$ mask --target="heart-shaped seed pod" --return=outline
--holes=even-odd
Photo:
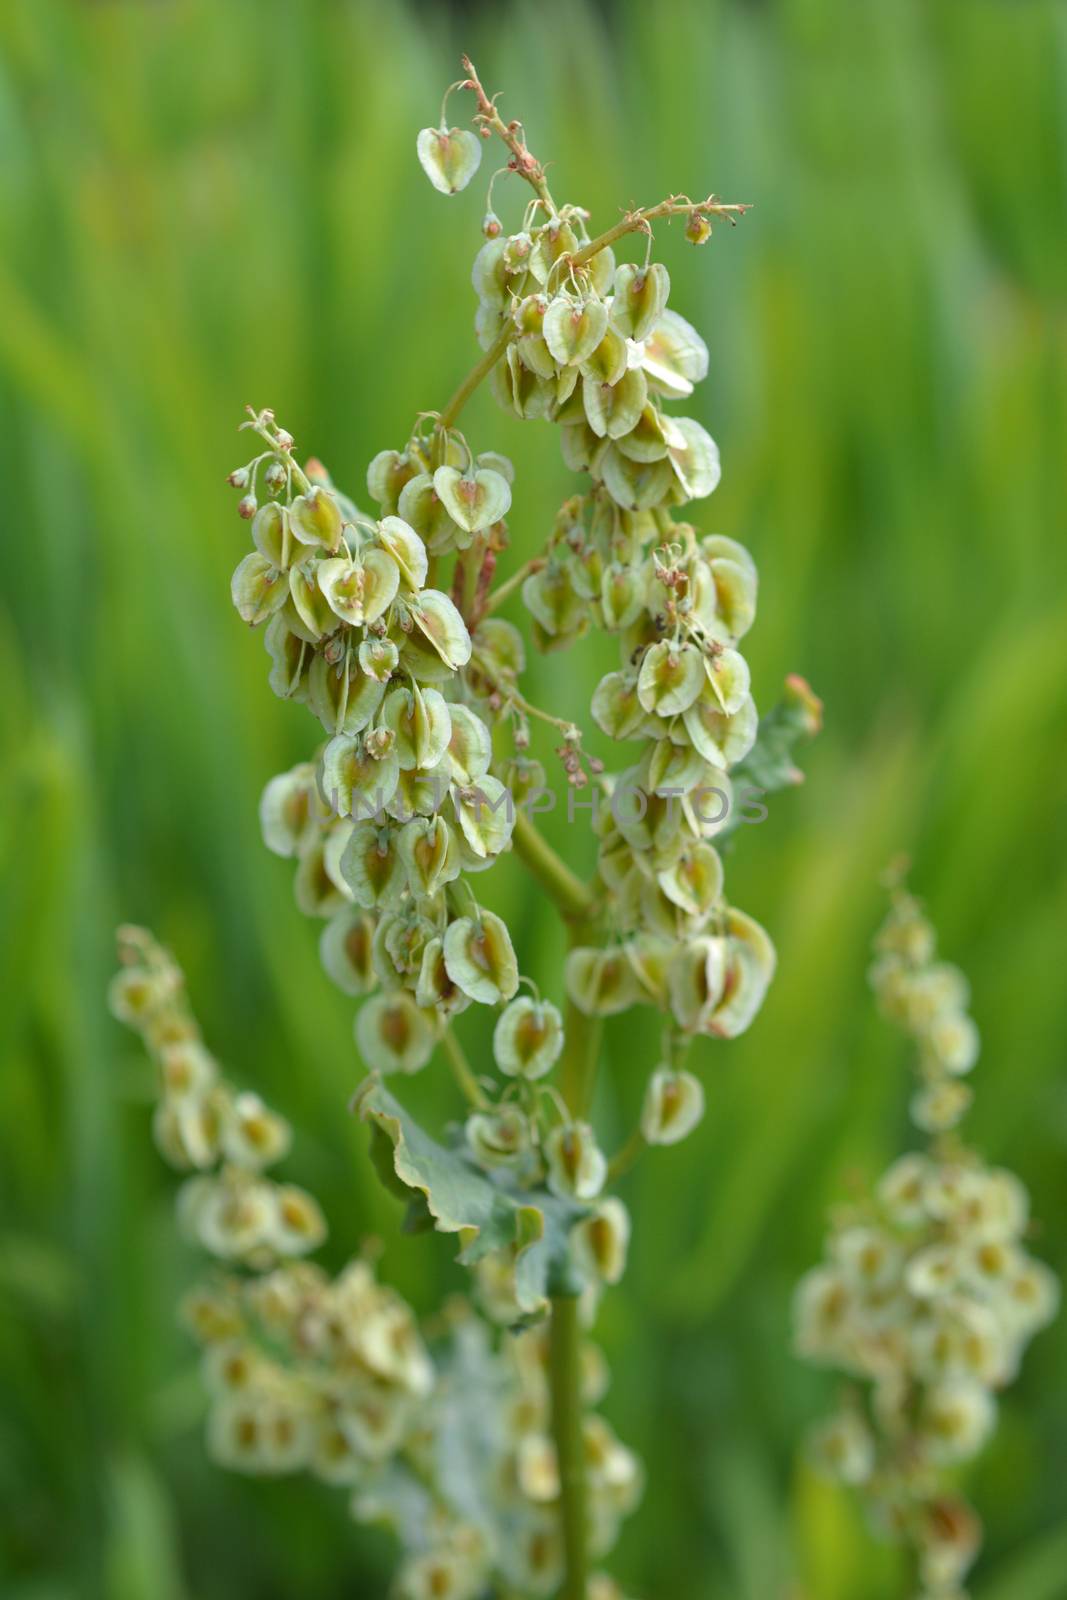
[[[647,787],[652,794],[659,796],[681,796],[697,786],[705,776],[708,767],[702,755],[686,741],[678,745],[669,737],[658,740],[647,757]]]
[[[294,857],[318,834],[323,818],[315,781],[314,768],[310,763],[302,763],[272,778],[265,787],[259,804],[259,816],[263,841],[269,851],[284,858]]]
[[[358,1049],[370,1068],[381,1073],[397,1072],[414,1073],[426,1065],[432,1054],[435,1041],[434,1019],[418,1008],[413,998],[404,989],[373,995],[361,1008],[355,1021],[355,1036]]]
[[[624,264],[618,267],[615,274],[611,320],[621,334],[640,342],[649,335],[660,318],[669,297],[670,281],[668,271],[661,263],[654,263],[646,268],[632,264]]]
[[[606,675],[599,683],[592,697],[591,713],[598,727],[610,738],[624,740],[646,735],[649,718],[638,697],[636,677],[631,673],[616,671]]]
[[[323,930],[320,940],[320,956],[324,969],[333,982],[347,995],[361,996],[371,992],[378,982],[372,959],[375,920],[367,912],[351,905],[333,917]]]
[[[667,456],[668,444],[661,414],[653,404],[646,404],[639,418],[630,431],[616,440],[616,448],[628,459],[643,463],[661,460]]]
[[[289,627],[284,612],[275,615],[266,626],[264,642],[273,664],[267,680],[273,692],[280,697],[304,703],[308,697],[308,675],[313,653],[307,641]]]
[[[400,570],[395,560],[382,549],[371,548],[347,561],[344,557],[326,560],[320,563],[317,570],[318,584],[330,607],[342,621],[354,626],[371,624],[383,614],[397,594],[400,580]]]
[[[323,860],[327,875],[348,901],[352,898],[351,891],[341,870],[342,857],[355,825],[351,819],[336,819],[328,819],[323,839]]]
[[[641,997],[663,1009],[667,1009],[669,1002],[668,969],[677,947],[677,941],[674,935],[668,938],[649,932],[643,931],[626,942],[624,948],[634,974]]]
[[[601,581],[600,600],[605,628],[609,631],[619,631],[630,626],[641,614],[646,602],[646,585],[642,569],[613,563],[606,568]]]
[[[467,706],[457,702],[450,704],[451,731],[447,754],[448,765],[453,781],[464,788],[480,780],[488,771],[492,755],[491,734],[483,719]]]
[[[774,946],[763,928],[747,915],[731,908],[726,917],[726,976],[723,997],[703,1029],[717,1037],[733,1038],[746,1030],[758,1013],[774,973],[776,962]]]
[[[435,491],[433,478],[428,472],[411,479],[400,496],[399,510],[402,517],[417,531],[429,552],[440,555],[456,549],[468,549],[473,536],[454,521]]]
[[[758,593],[758,581],[754,568],[731,555],[710,555],[707,564],[707,577],[693,588],[694,613],[705,632],[724,642],[739,640],[748,631],[755,619]]]
[[[648,648],[643,659],[638,678],[637,692],[640,703],[646,711],[665,718],[680,714],[696,701],[706,682],[703,653],[694,645],[686,643],[676,645],[664,640]]]
[[[319,567],[325,563],[313,562],[306,565],[292,567],[289,573],[289,587],[293,605],[311,643],[315,643],[338,628],[338,616],[319,586],[318,577]]]
[[[565,636],[571,633],[587,615],[586,605],[574,589],[568,567],[559,562],[551,561],[548,565],[525,580],[522,589],[522,598],[527,608],[550,636]]]
[[[509,842],[514,825],[515,815],[513,798],[500,780],[486,772],[468,787],[453,790],[453,807],[464,841],[477,858],[484,860],[497,855]]]
[[[554,266],[562,257],[576,252],[578,247],[577,237],[568,223],[555,219],[537,230],[528,257],[528,268],[540,285],[546,284]]]
[[[432,1010],[444,1016],[457,1015],[470,1004],[469,997],[462,992],[449,977],[445,963],[443,942],[440,937],[433,937],[426,945],[423,952],[415,992],[416,1003],[423,1009]]]
[[[296,1184],[277,1185],[273,1191],[274,1212],[269,1229],[267,1243],[281,1257],[295,1259],[319,1248],[327,1236],[327,1224],[317,1201]],[[296,1470],[306,1463],[307,1445],[301,1434],[303,1415],[298,1407],[282,1399],[273,1399],[268,1409],[265,1436],[265,1460],[269,1471],[283,1472]]]
[[[695,383],[706,377],[709,363],[707,347],[698,332],[679,314],[669,309],[664,311],[658,323],[645,340],[641,355],[641,362],[652,390],[673,399],[682,399],[692,394]]]
[[[677,479],[667,458],[643,464],[629,459],[604,437],[605,450],[596,463],[604,485],[618,505],[632,512],[648,511],[661,504],[677,483]]]
[[[249,553],[239,564],[233,575],[231,586],[232,602],[243,621],[254,627],[268,620],[285,604],[289,596],[289,574],[272,564],[268,558],[257,551]]]
[[[380,545],[396,564],[399,570],[401,582],[407,590],[415,592],[421,589],[427,577],[428,563],[426,547],[416,531],[399,516],[385,516],[378,525],[377,536]]]
[[[616,1014],[636,1003],[638,997],[633,972],[623,950],[580,947],[571,951],[567,958],[565,972],[567,993],[578,1008],[587,1015],[604,1016]]]
[[[588,377],[583,378],[583,402],[589,424],[596,436],[617,439],[631,432],[638,422],[647,402],[647,385],[643,372],[637,368],[628,368],[614,386],[599,383]]]
[[[457,128],[423,128],[417,136],[417,152],[420,163],[436,190],[447,195],[453,195],[465,188],[477,171],[481,160],[481,144],[477,135],[470,130]]]
[[[399,830],[390,826],[379,827],[374,821],[357,822],[351,833],[340,861],[341,872],[355,903],[367,910],[396,904],[406,884],[406,872],[399,848]]]
[[[444,958],[449,977],[472,1000],[491,1006],[514,996],[518,983],[517,961],[506,924],[495,914],[482,910],[477,919],[466,916],[451,923],[444,937]]]
[[[590,359],[604,338],[608,325],[608,311],[603,302],[594,298],[577,300],[568,295],[559,294],[552,299],[543,317],[543,336],[554,360],[562,366],[580,366]]]
[[[269,1109],[257,1094],[246,1091],[236,1095],[226,1107],[221,1119],[220,1141],[223,1157],[246,1170],[259,1171],[283,1157],[291,1144],[291,1130],[283,1118]]]
[[[515,677],[525,670],[526,658],[522,635],[516,627],[505,619],[497,617],[489,617],[482,620],[476,628],[474,637],[479,653],[488,660],[493,670],[498,676]]]
[[[609,1285],[618,1284],[624,1275],[631,1229],[629,1214],[624,1204],[616,1197],[608,1197],[597,1204],[592,1215],[577,1223],[570,1236],[572,1248],[578,1265],[589,1277]]]
[[[684,442],[670,445],[668,456],[681,488],[688,499],[701,499],[711,494],[721,481],[721,466],[718,448],[704,428],[692,418],[671,418],[673,431],[681,434]]]
[[[700,784],[680,801],[681,818],[694,838],[710,840],[727,828],[734,813],[732,784],[726,772],[709,765]]]
[[[325,849],[325,838],[320,836],[311,840],[301,851],[294,880],[294,897],[298,907],[305,916],[331,918],[347,904],[348,894],[337,886],[327,867]]]
[[[721,859],[712,845],[701,842],[693,842],[671,864],[657,872],[657,882],[663,894],[676,906],[695,919],[706,917],[721,899],[723,887],[723,871]]]
[[[449,597],[437,590],[426,589],[409,606],[409,615],[446,667],[455,672],[469,661],[472,647],[469,633],[463,618]]]
[[[609,323],[600,342],[581,367],[582,376],[592,383],[611,385],[618,383],[625,373],[628,365],[628,346],[623,336]]]
[[[555,382],[557,375],[556,362],[542,334],[524,334],[516,340],[515,347],[524,365],[539,378]]]
[[[308,676],[308,697],[311,708],[328,733],[357,734],[367,726],[377,711],[384,694],[384,685],[360,671],[355,652],[349,652],[334,666],[323,655],[318,653],[312,662]]]
[[[272,501],[261,506],[252,521],[251,532],[256,549],[276,568],[288,567],[289,562],[287,547],[287,515],[283,507],[277,502]]]
[[[510,304],[509,273],[506,255],[508,240],[500,238],[486,242],[476,254],[472,268],[472,284],[481,304],[504,311]]]
[[[401,770],[396,791],[387,808],[389,816],[402,823],[407,823],[417,816],[427,817],[437,814],[449,793],[450,777],[446,758],[427,771],[416,769]]]
[[[451,725],[448,707],[438,690],[416,686],[411,689],[397,687],[391,690],[385,700],[380,719],[382,725],[392,731],[395,736],[394,748],[401,770],[432,768],[439,762],[447,749],[451,733]]]
[[[362,737],[340,735],[330,740],[322,754],[319,783],[320,789],[333,811],[340,816],[352,816],[358,819],[379,818],[396,790],[400,770],[396,754],[391,749],[376,759]]]
[[[477,1163],[487,1170],[513,1168],[521,1164],[531,1148],[531,1136],[528,1120],[519,1108],[513,1105],[504,1105],[491,1111],[474,1113],[467,1120],[465,1132],[468,1146]]]
[[[405,824],[400,834],[399,849],[406,873],[409,888],[416,897],[433,896],[442,886],[458,877],[460,870],[458,854],[453,834],[444,818],[438,815],[431,818],[416,817]]]
[[[705,1097],[702,1085],[692,1074],[662,1066],[653,1073],[646,1090],[640,1122],[642,1136],[650,1145],[668,1145],[680,1142],[697,1126],[705,1112]]]
[[[751,677],[747,661],[739,652],[731,648],[722,648],[705,657],[705,669],[711,691],[721,710],[727,715],[735,714],[749,696]]]
[[[735,712],[729,715],[722,712],[710,691],[705,691],[700,698],[684,715],[684,726],[694,746],[706,760],[721,769],[727,770],[743,760],[754,745],[758,732],[758,715],[751,695],[745,698]]]
[[[367,488],[372,498],[378,503],[383,515],[391,515],[397,511],[400,496],[405,486],[410,480],[425,470],[415,455],[393,450],[383,450],[373,458],[367,470]]]
[[[397,668],[399,660],[399,652],[395,643],[389,638],[365,638],[359,646],[358,659],[360,668],[367,677],[382,685],[386,685]]]
[[[720,937],[704,936],[679,946],[668,970],[668,981],[673,1015],[679,1026],[687,1032],[707,1031],[715,1011],[724,994],[727,966],[726,940]]]
[[[607,1161],[597,1144],[592,1128],[582,1120],[553,1127],[544,1142],[548,1187],[563,1199],[590,1200],[598,1195],[607,1176]]]
[[[342,513],[336,496],[322,486],[313,486],[304,494],[296,498],[289,508],[290,527],[297,540],[308,546],[320,546],[333,554],[341,544],[343,521]]]
[[[530,420],[548,417],[555,401],[555,387],[547,380],[538,376],[523,362],[516,347],[513,343],[508,348],[505,359],[494,367],[490,380],[490,387],[496,399],[506,409],[511,408],[521,419]]]
[[[489,469],[477,469],[471,474],[463,474],[456,467],[442,466],[434,472],[434,489],[454,521],[469,533],[476,533],[503,519],[511,505],[511,489],[506,477]]]
[[[501,1072],[510,1077],[520,1077],[530,1081],[541,1078],[550,1071],[561,1053],[564,1041],[562,1017],[557,1007],[552,1003],[523,996],[513,1000],[500,1015],[493,1034],[494,1057]]]

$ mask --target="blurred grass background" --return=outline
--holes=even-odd
[[[873,1016],[863,977],[887,857],[907,848],[949,954],[971,974],[985,1044],[971,1133],[988,1155],[1023,1172],[1045,1226],[1036,1248],[1066,1271],[1064,1037],[1067,411],[1067,9],[1057,0],[796,0],[467,6],[10,0],[0,9],[0,541],[0,916],[0,1387],[0,1589],[14,1600],[384,1595],[389,1542],[347,1523],[343,1495],[308,1483],[248,1484],[214,1469],[201,1450],[199,1381],[173,1305],[197,1267],[172,1226],[173,1183],[150,1145],[142,1068],[102,1007],[116,920],[147,920],[179,951],[210,1039],[234,1071],[290,1115],[300,1132],[290,1169],[324,1199],[337,1263],[370,1231],[388,1239],[387,1274],[424,1308],[456,1280],[441,1240],[397,1238],[397,1212],[376,1187],[344,1105],[357,1077],[349,1004],[320,973],[313,929],[292,905],[289,870],[261,848],[254,808],[266,778],[305,754],[315,733],[304,712],[269,695],[264,652],[229,609],[228,576],[247,543],[222,477],[243,455],[234,430],[246,400],[267,405],[358,494],[369,456],[404,439],[416,409],[441,404],[474,357],[469,261],[479,242],[482,183],[449,205],[424,182],[413,149],[465,47],[553,168],[553,185],[606,219],[674,188],[757,202],[745,225],[699,253],[663,231],[675,305],[707,334],[713,369],[693,404],[721,445],[726,473],[703,524],[748,543],[762,566],[762,615],[746,646],[764,704],[789,669],[805,672],[826,700],[827,731],[808,754],[809,782],[743,838],[729,866],[731,895],[775,934],[781,971],[759,1024],[740,1042],[702,1047],[710,1115],[687,1146],[649,1157],[628,1183],[637,1226],[631,1271],[600,1323],[616,1376],[607,1411],[649,1464],[649,1490],[614,1565],[645,1600],[904,1600],[895,1559],[871,1546],[850,1504],[797,1467],[796,1441],[830,1390],[789,1356],[790,1287],[819,1250],[824,1208],[901,1148],[908,1083],[904,1049]],[[1067,1444],[1063,1327],[1040,1338],[970,1484],[989,1526],[975,1600],[1054,1600],[1067,1594],[1067,1510],[1053,1464]],[[552,430],[505,419],[483,393],[468,412],[475,443],[508,451],[518,466],[513,561],[536,548],[569,484]],[[631,1122],[657,1043],[652,1018],[611,1029],[599,1115],[621,1133]],[[555,993],[560,944],[542,903],[508,862],[490,880],[536,975]],[[580,716],[607,650],[534,662],[532,696]],[[438,1116],[454,1107],[448,1078],[436,1068],[416,1088]],[[497,207],[514,227],[522,200],[503,184]],[[477,1054],[488,1031],[470,1016],[460,1030]]]

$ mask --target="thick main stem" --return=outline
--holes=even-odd
[[[533,876],[547,892],[567,921],[588,921],[593,914],[595,903],[593,892],[572,870],[547,841],[521,808],[516,810],[512,839],[516,853]]]
[[[553,1300],[550,1336],[549,1373],[553,1426],[560,1484],[560,1514],[566,1569],[560,1600],[587,1600],[588,1572],[588,1539],[586,1482],[581,1394],[581,1351],[582,1335],[577,1297]]]

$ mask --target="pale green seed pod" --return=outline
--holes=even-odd
[[[672,433],[682,435],[680,442],[670,444],[668,458],[686,499],[702,499],[714,492],[721,479],[721,463],[718,447],[703,427],[692,418],[670,418]]]
[[[451,723],[447,754],[447,763],[453,782],[465,787],[472,785],[482,778],[488,771],[492,755],[491,735],[486,723],[469,707],[457,701],[448,706]]]
[[[591,1200],[599,1194],[607,1175],[607,1161],[598,1146],[591,1126],[582,1120],[557,1126],[549,1133],[544,1142],[548,1186],[558,1196],[580,1200]]]
[[[450,598],[438,591],[428,588],[409,604],[409,614],[422,634],[445,666],[455,672],[469,661],[472,647],[470,637],[462,617]]]
[[[612,386],[617,385],[626,373],[628,362],[628,347],[625,338],[614,328],[608,324],[599,343],[582,364],[581,376],[592,384]],[[581,413],[584,417],[584,404]]]
[[[703,655],[697,647],[688,643],[674,645],[665,640],[650,647],[643,658],[638,678],[637,693],[643,710],[665,718],[684,713],[698,699],[706,680]]]
[[[336,1487],[353,1487],[364,1474],[364,1463],[331,1415],[318,1418],[309,1454],[309,1469],[321,1481]]]
[[[406,865],[400,849],[400,830],[391,825],[379,826],[376,822],[366,821],[354,825],[342,855],[340,865],[341,873],[356,905],[368,910],[396,904],[406,886]]]
[[[849,1405],[814,1431],[809,1440],[809,1454],[814,1466],[825,1475],[842,1484],[856,1486],[867,1482],[874,1471],[876,1460],[876,1447],[873,1433],[858,1408]]]
[[[451,724],[448,705],[437,689],[414,686],[409,689],[397,687],[390,690],[383,704],[380,723],[395,734],[395,752],[401,770],[421,769],[425,770],[435,767],[447,750],[451,736]]]
[[[297,540],[306,545],[323,547],[331,553],[336,552],[342,541],[343,518],[337,497],[324,487],[314,486],[307,493],[296,498],[288,510],[290,527]]]
[[[324,562],[312,561],[300,566],[294,566],[289,573],[291,609],[287,607],[284,614],[291,622],[293,610],[299,622],[298,632],[303,632],[307,642],[313,644],[336,631],[340,620],[319,585],[319,574]]]
[[[925,1157],[917,1154],[907,1154],[896,1161],[887,1171],[879,1183],[878,1197],[887,1218],[890,1222],[903,1227],[916,1227],[925,1217],[924,1188],[930,1173],[930,1165]]]
[[[264,789],[259,808],[260,825],[264,843],[272,853],[287,858],[295,856],[316,837],[322,820],[313,767],[308,763],[302,763],[287,772],[272,778]]]
[[[150,967],[139,965],[124,966],[112,979],[108,991],[108,1003],[112,1016],[125,1025],[142,1029],[153,1013],[173,998],[180,990],[182,981],[180,972],[174,966]]]
[[[397,511],[399,499],[406,484],[424,470],[417,458],[404,452],[385,450],[378,453],[370,462],[367,472],[367,485],[370,495],[380,506],[384,515],[391,515]]]
[[[544,314],[543,329],[544,339],[553,359],[561,366],[579,366],[588,361],[603,340],[608,327],[608,309],[602,301],[596,298],[576,299],[567,294],[558,294],[550,302]]]
[[[476,254],[472,267],[472,284],[479,299],[485,306],[500,310],[507,307],[510,293],[507,248],[511,241],[499,237],[483,245]]]
[[[672,723],[672,735],[676,732],[681,735],[681,741],[676,743],[673,736],[659,739],[642,761],[648,792],[661,798],[684,795],[710,782],[709,774],[715,769],[710,768],[700,751],[688,742],[683,729]]]
[[[554,219],[536,230],[528,259],[529,270],[537,281],[543,285],[547,282],[554,266],[563,256],[575,253],[578,248],[578,241],[574,231],[568,222]]]
[[[425,583],[428,571],[428,560],[426,548],[418,532],[399,516],[391,515],[384,517],[378,525],[377,535],[380,545],[398,567],[401,581],[407,590],[417,593]]]
[[[528,1120],[522,1111],[514,1105],[504,1105],[491,1111],[474,1113],[467,1119],[466,1130],[467,1142],[477,1162],[486,1169],[513,1168],[521,1164],[531,1150],[531,1138]]]
[[[470,130],[457,128],[424,128],[418,134],[416,147],[419,161],[435,189],[447,195],[453,195],[465,188],[478,170],[481,159],[481,144],[477,135]]]
[[[356,653],[348,650],[337,664],[332,663],[321,652],[315,655],[308,673],[308,697],[311,708],[329,734],[358,734],[371,722],[381,703],[384,693],[384,684],[360,670]]]
[[[456,467],[441,466],[434,473],[434,490],[452,518],[461,528],[472,534],[479,532],[502,520],[506,515],[511,503],[511,489],[507,479],[501,473],[481,467],[469,474],[461,473]]]
[[[976,1063],[980,1049],[980,1035],[972,1018],[966,1012],[951,1010],[936,1016],[926,1029],[922,1041],[922,1050],[925,1061],[954,1076],[967,1074]]]
[[[776,962],[774,946],[763,928],[751,918],[732,907],[726,914],[726,957],[725,994],[704,1029],[717,1037],[733,1038],[746,1030],[759,1011],[774,973]]]
[[[372,959],[373,939],[375,927],[374,917],[354,906],[347,906],[332,918],[323,930],[320,939],[320,958],[327,974],[345,994],[361,996],[371,992],[378,982]]]
[[[668,980],[673,1015],[680,1027],[687,1032],[710,1031],[712,1022],[725,990],[727,966],[726,940],[718,936],[704,936],[679,945],[668,969]]]
[[[276,1186],[273,1192],[274,1214],[267,1241],[279,1255],[289,1257],[300,1256],[316,1249],[324,1242],[327,1232],[325,1220],[319,1206],[312,1196],[302,1189],[292,1184]]]
[[[429,939],[423,950],[415,991],[415,1002],[421,1009],[449,1017],[461,1013],[470,1003],[470,998],[453,981],[449,975],[445,960],[443,940],[438,936]]]
[[[647,268],[627,263],[618,267],[615,274],[611,320],[620,333],[639,342],[647,338],[659,321],[666,306],[670,288],[669,272],[661,263],[653,263]]]
[[[346,1390],[335,1414],[335,1421],[348,1440],[354,1452],[366,1463],[384,1462],[398,1450],[409,1428],[411,1419],[411,1398],[401,1390],[368,1385],[364,1390]]]
[[[291,1131],[285,1120],[266,1106],[257,1094],[245,1092],[236,1096],[227,1108],[221,1124],[221,1142],[224,1157],[236,1165],[258,1171],[283,1157],[291,1144]]]
[[[303,914],[312,917],[331,918],[344,907],[349,897],[349,892],[338,885],[328,867],[326,856],[326,838],[321,835],[311,840],[301,851],[294,879],[294,896],[297,905]]]
[[[265,630],[264,642],[272,664],[268,679],[271,689],[278,697],[291,699],[300,704],[308,699],[308,676],[312,655],[309,643],[290,627],[284,610],[271,618]]]
[[[267,1181],[255,1180],[235,1182],[207,1180],[188,1218],[202,1247],[223,1260],[247,1259],[264,1246],[268,1246],[275,1217],[275,1210],[272,1186]]]
[[[630,626],[639,617],[646,602],[646,586],[641,569],[612,562],[604,569],[599,594],[605,628],[611,631],[620,631]]]
[[[417,531],[429,552],[440,555],[452,550],[469,548],[473,536],[455,522],[436,492],[432,475],[426,471],[411,479],[402,492],[399,504],[400,516]]]
[[[656,880],[661,892],[675,905],[692,918],[705,919],[721,901],[724,877],[721,859],[714,847],[709,844],[698,842],[686,847],[671,864],[657,873]]]
[[[162,1090],[166,1097],[174,1099],[191,1098],[196,1099],[207,1094],[218,1082],[218,1067],[213,1057],[196,1038],[187,1038],[166,1044],[159,1051],[160,1075]]]
[[[753,748],[758,734],[759,718],[752,696],[745,698],[735,712],[728,714],[723,712],[710,686],[684,714],[684,726],[694,746],[705,760],[724,771],[738,764]]]
[[[578,1223],[571,1234],[572,1245],[579,1263],[595,1279],[610,1285],[618,1284],[624,1274],[631,1230],[629,1213],[623,1203],[615,1196],[598,1202],[591,1216]]]
[[[279,503],[272,501],[260,507],[252,521],[251,532],[254,545],[261,555],[265,557],[274,568],[282,569],[289,565],[286,551],[287,513]]]
[[[606,447],[602,455],[596,456],[591,470],[600,476],[607,491],[620,507],[632,513],[646,513],[661,507],[675,489],[677,482],[668,458],[646,462],[631,460],[618,449],[617,444],[606,437],[602,442]]]
[[[684,399],[693,393],[694,385],[707,375],[709,363],[707,346],[692,325],[676,312],[666,308],[644,342],[640,360],[650,384],[657,392],[673,399]]]
[[[394,558],[383,549],[371,548],[351,558],[337,557],[320,562],[316,574],[318,585],[328,604],[340,620],[352,626],[372,624],[385,612],[396,596],[400,582],[400,569]]]
[[[592,716],[598,727],[610,738],[624,740],[650,735],[650,718],[638,696],[636,675],[625,671],[614,671],[602,678],[593,695],[591,705]]]
[[[231,594],[234,606],[243,620],[251,626],[256,627],[269,620],[286,602],[289,596],[289,579],[287,574],[259,552],[252,552],[241,561],[234,573],[231,585]]]
[[[493,913],[481,909],[477,920],[472,917],[459,918],[451,923],[444,937],[444,958],[448,975],[461,991],[474,1001],[490,1005],[511,999],[518,987],[518,970],[516,957],[506,925]]]
[[[360,643],[358,654],[359,664],[362,672],[370,679],[384,686],[389,680],[396,669],[399,661],[399,652],[395,643],[391,639],[367,638]]]
[[[400,772],[397,788],[387,808],[389,816],[403,824],[417,817],[431,817],[437,814],[449,791],[450,777],[447,757],[426,771],[411,769]]]
[[[579,947],[568,954],[565,970],[565,981],[568,995],[577,1007],[588,1015],[603,1016],[613,1015],[628,1009],[638,999],[638,989],[631,964],[623,950]]]
[[[329,805],[340,816],[366,817],[381,812],[396,792],[400,769],[396,751],[388,750],[377,760],[362,738],[340,734],[327,744],[321,759],[319,786]]]
[[[910,1101],[909,1110],[913,1122],[923,1131],[929,1133],[943,1133],[954,1127],[960,1122],[972,1103],[973,1093],[969,1086],[957,1079],[942,1079],[925,1085],[918,1090]]]
[[[500,1015],[494,1030],[493,1043],[494,1057],[499,1068],[506,1076],[537,1080],[551,1071],[563,1048],[564,1040],[562,1016],[553,1003],[524,996],[513,1000]]]
[[[414,818],[402,828],[399,838],[399,853],[405,869],[409,888],[416,897],[428,897],[459,876],[460,866],[454,837],[444,818],[438,815],[432,818]]]
[[[551,637],[564,637],[572,634],[588,620],[587,607],[575,590],[567,567],[556,561],[550,561],[548,565],[525,580],[522,587],[522,596],[525,606]]]
[[[364,1004],[357,1016],[355,1026],[356,1041],[361,1054],[372,1069],[384,1073],[395,1072],[413,1073],[425,1066],[433,1052],[435,1033],[432,1016],[419,1009],[412,997],[402,989],[393,992],[374,995]]]
[[[980,1450],[995,1426],[996,1409],[993,1397],[985,1386],[972,1379],[956,1378],[930,1388],[925,1392],[919,1423],[922,1439],[931,1459],[940,1464],[949,1464],[968,1459]]]
[[[703,1088],[698,1079],[688,1072],[664,1066],[656,1069],[648,1084],[643,1104],[640,1123],[641,1133],[646,1142],[653,1145],[668,1145],[680,1142],[695,1128],[704,1115],[705,1097]]]
[[[903,1264],[903,1252],[897,1241],[887,1232],[872,1226],[858,1224],[842,1229],[832,1240],[832,1254],[848,1283],[865,1292],[877,1293],[888,1289],[899,1282]]]
[[[226,1469],[255,1475],[266,1470],[264,1451],[260,1396],[241,1395],[213,1405],[208,1419],[207,1446],[210,1457]]]
[[[617,440],[631,433],[638,423],[647,403],[647,384],[644,373],[638,368],[628,368],[614,385],[606,385],[587,375],[583,380],[582,396],[585,413],[590,427],[597,437]]]
[[[478,778],[473,785],[452,790],[453,808],[464,841],[475,857],[484,860],[498,855],[507,845],[514,827],[515,811],[513,798],[500,780],[487,773]]]

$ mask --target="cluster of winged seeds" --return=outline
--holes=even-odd
[[[126,926],[118,935],[122,965],[111,986],[115,1017],[138,1031],[155,1068],[155,1140],[168,1163],[188,1175],[178,1196],[178,1214],[187,1234],[217,1263],[214,1272],[185,1297],[183,1319],[201,1346],[209,1407],[206,1438],[213,1457],[229,1469],[256,1476],[304,1472],[350,1491],[353,1516],[393,1526],[405,1551],[396,1576],[397,1600],[474,1600],[499,1579],[532,1596],[553,1593],[561,1577],[558,1470],[549,1431],[545,1333],[542,1327],[516,1334],[495,1351],[487,1326],[459,1299],[424,1330],[403,1298],[377,1280],[370,1255],[353,1258],[335,1277],[308,1257],[326,1238],[321,1211],[306,1191],[267,1179],[264,1170],[285,1156],[291,1138],[287,1124],[255,1095],[233,1088],[204,1044],[186,996],[183,974],[171,955],[144,930]],[[640,1465],[597,1414],[584,1417],[593,1551],[606,1552],[641,1491]],[[586,1341],[582,1353],[586,1404],[594,1407],[607,1391],[607,1371],[597,1346]],[[602,1600],[619,1600],[613,1586],[600,1578]]]
[[[878,939],[871,981],[885,1012],[918,1041],[921,1087],[912,1103],[912,1119],[930,1137],[927,1148],[896,1160],[870,1196],[835,1217],[824,1262],[801,1281],[796,1302],[796,1345],[805,1358],[840,1369],[852,1380],[838,1411],[819,1430],[813,1442],[817,1461],[841,1482],[861,1486],[875,1528],[914,1550],[925,1600],[964,1600],[961,1585],[978,1552],[982,1530],[976,1514],[954,1486],[953,1469],[982,1449],[996,1424],[996,1394],[1016,1376],[1027,1343],[1055,1314],[1059,1292],[1053,1274],[1024,1248],[1030,1218],[1027,1191],[1014,1173],[987,1165],[950,1130],[963,1112],[960,1077],[978,1057],[978,1033],[967,1011],[967,983],[959,969],[936,959],[934,930],[911,895],[899,887]]]

